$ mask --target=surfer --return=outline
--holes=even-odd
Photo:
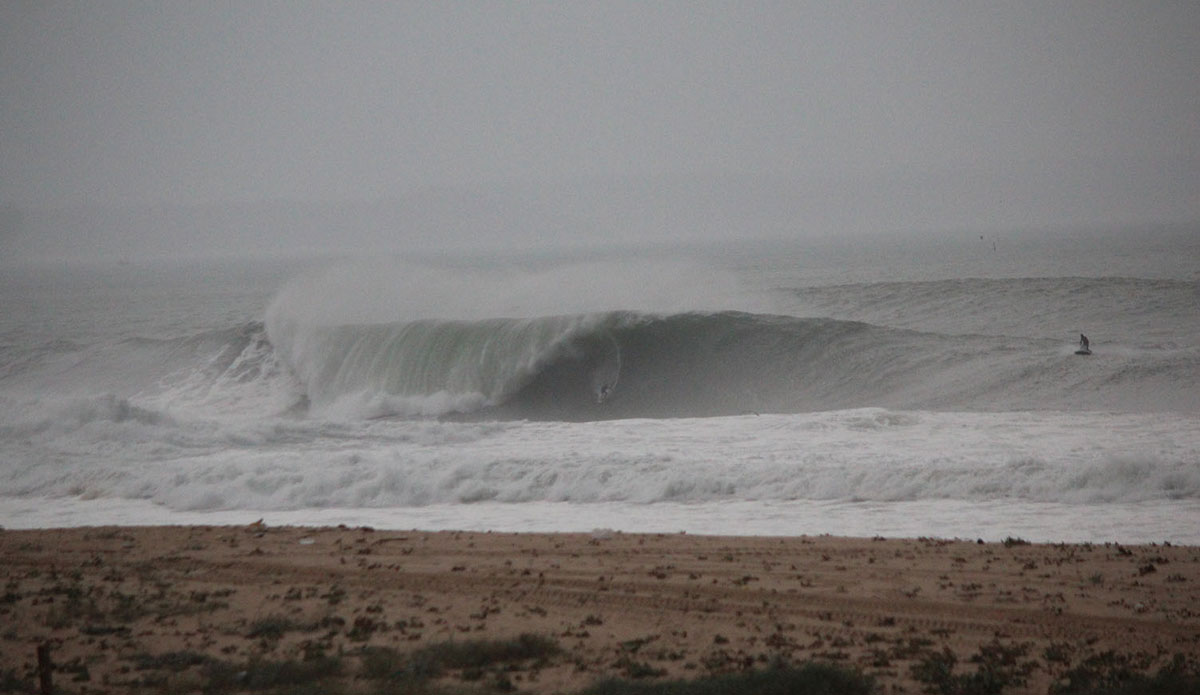
[[[1081,333],[1080,336],[1080,351],[1090,351],[1090,344],[1089,340],[1085,335]]]

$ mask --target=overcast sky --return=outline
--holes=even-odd
[[[1200,220],[1200,68],[1200,4],[1192,0],[980,2],[546,2],[58,2],[9,0],[0,4],[0,203],[27,209],[87,204],[174,205],[266,201],[421,201],[423,189],[469,190],[501,199],[521,189],[524,211],[554,208],[536,192],[549,190],[575,224],[619,225],[621,205],[652,212],[657,194],[681,207],[700,200],[724,225],[758,209],[745,223],[785,228],[792,217],[832,226],[848,222],[832,208],[859,205],[876,210],[862,225],[894,220],[916,226],[955,225],[980,214],[987,224],[1025,226],[1115,219],[1119,222]]]

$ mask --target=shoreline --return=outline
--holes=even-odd
[[[370,528],[249,526],[122,526],[0,531],[4,592],[0,607],[0,674],[36,686],[38,645],[50,645],[56,687],[66,692],[197,691],[218,664],[303,663],[339,655],[339,683],[349,692],[370,691],[367,660],[388,653],[396,659],[442,644],[541,636],[557,645],[555,654],[479,671],[449,667],[436,678],[444,686],[481,687],[502,677],[520,693],[577,692],[603,678],[692,679],[785,663],[828,662],[872,675],[883,692],[923,692],[920,667],[952,656],[953,672],[968,674],[999,653],[1009,662],[1015,692],[1040,692],[1104,656],[1150,674],[1180,655],[1191,665],[1200,661],[1200,547],[1165,544],[1031,544],[1019,539],[988,543],[961,540],[798,536],[723,536],[621,533],[499,533],[476,531],[375,530]]]
[[[714,502],[506,502],[438,503],[396,508],[325,507],[284,510],[248,509],[180,511],[149,500],[116,498],[0,498],[0,527],[28,530],[106,526],[238,526],[262,517],[269,525],[307,527],[370,526],[376,529],[532,533],[589,532],[600,527],[631,533],[678,533],[764,537],[793,537],[800,529],[811,535],[904,538],[934,537],[959,540],[998,542],[1013,535],[1037,543],[1120,543],[1128,545],[1159,543],[1200,546],[1200,528],[1180,521],[1200,517],[1200,500],[1151,501],[1094,505],[1066,503],[962,500],[920,500],[880,503],[835,500],[722,500]]]

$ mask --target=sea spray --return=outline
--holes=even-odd
[[[565,360],[581,362],[586,397],[600,404],[608,399],[620,380],[621,347],[610,333],[616,326],[640,321],[633,310],[644,315],[762,303],[727,275],[676,262],[628,261],[578,264],[534,270],[513,267],[501,269],[441,269],[382,262],[341,265],[292,281],[273,300],[267,312],[267,330],[277,351],[304,384],[312,407],[328,416],[439,415],[502,405],[548,366]]]

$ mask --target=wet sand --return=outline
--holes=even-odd
[[[1200,662],[1200,548],[1175,546],[1063,545],[910,539],[728,537],[622,534],[517,534],[250,526],[235,527],[125,527],[1,532],[0,676],[35,685],[38,645],[49,645],[55,686],[66,692],[199,692],[210,665],[340,655],[344,690],[371,692],[361,657],[369,647],[386,647],[402,656],[426,645],[474,640],[510,640],[526,632],[557,640],[561,653],[504,666],[503,678],[522,693],[576,692],[604,677],[690,678],[811,660],[838,663],[876,676],[880,692],[923,692],[912,667],[932,658],[956,657],[956,672],[969,673],[987,655],[1002,655],[1025,683],[1004,692],[1039,692],[1099,654],[1150,673],[1180,654],[1190,663]],[[439,683],[481,688],[499,675],[448,670]]]

